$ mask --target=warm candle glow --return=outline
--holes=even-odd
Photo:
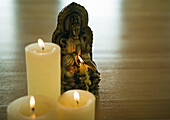
[[[76,90],[74,93],[74,100],[75,100],[78,105],[79,103],[79,101],[80,97],[78,92]]]
[[[43,39],[42,41],[42,39],[38,39],[38,44],[43,50],[45,46]]]
[[[85,62],[83,60],[79,55],[78,57],[81,63]]]
[[[36,116],[37,115],[33,114],[32,113],[31,118],[35,119],[33,118],[36,118]]]
[[[33,110],[35,106],[35,100],[34,96],[31,96],[30,99],[30,108]]]

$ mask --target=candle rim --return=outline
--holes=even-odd
[[[25,51],[32,54],[36,54],[41,56],[44,55],[48,55],[56,53],[59,53],[61,50],[60,46],[56,44],[49,42],[43,42],[45,43],[45,47],[53,46],[51,47],[53,47],[51,51],[47,52],[44,50],[46,52],[41,53],[37,52],[34,52],[38,49],[32,49],[35,47],[36,48],[40,48],[41,49],[38,44],[39,43],[34,43],[30,44],[25,47]]]
[[[48,51],[44,52],[41,52],[43,53],[38,52],[35,50],[31,51],[35,54],[40,55],[46,55],[53,54],[55,52],[56,48],[54,47],[53,49],[47,52]]]

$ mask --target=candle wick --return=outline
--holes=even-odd
[[[79,105],[79,101],[77,99],[76,101],[77,105]]]
[[[35,108],[33,106],[32,111],[33,113],[35,109]]]

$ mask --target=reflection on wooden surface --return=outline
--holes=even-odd
[[[129,119],[170,119],[170,68],[170,4],[170,0],[105,0],[107,1],[89,0],[83,1],[77,0],[78,3],[85,6],[89,14],[89,26],[92,28],[94,36],[93,53],[95,61],[101,73],[102,80],[100,84],[100,96],[97,101],[96,116],[96,120]],[[28,0],[2,0],[2,4],[0,4],[0,75],[0,120],[6,120],[6,106],[12,101],[22,96],[27,95],[27,91],[25,65],[25,58],[24,49],[26,45],[37,41],[37,38],[41,37],[46,41],[51,41],[51,36],[56,27],[56,18],[60,10],[72,0],[62,0],[58,1],[54,0]]]

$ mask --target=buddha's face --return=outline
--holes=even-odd
[[[74,36],[78,36],[80,33],[80,25],[76,24],[77,25],[73,25],[72,28],[72,32]]]

